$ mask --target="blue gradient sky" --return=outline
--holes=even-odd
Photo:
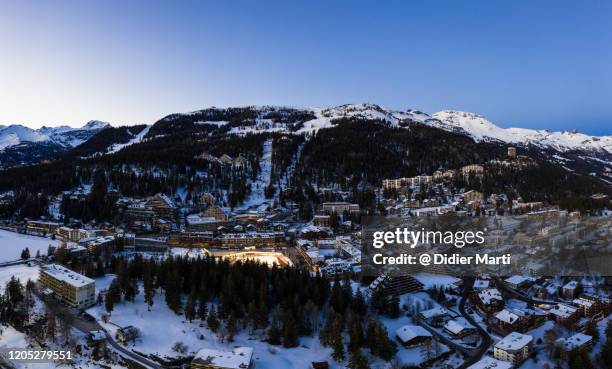
[[[150,123],[169,113],[188,111],[210,106],[275,104],[326,106],[351,102],[371,102],[397,109],[416,108],[430,113],[448,108],[470,111],[485,115],[499,125],[561,130],[574,129],[593,134],[612,134],[612,1],[413,1],[360,2],[354,1],[179,2],[150,1],[105,1],[4,2],[0,14],[0,124],[20,123],[32,126],[67,124],[79,125],[90,119],[107,120],[114,124]]]

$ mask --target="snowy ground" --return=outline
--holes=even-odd
[[[453,287],[456,282],[460,281],[460,279],[452,276],[438,274],[419,273],[412,276],[423,283],[425,289],[432,287],[437,287],[441,286],[446,287]]]
[[[0,262],[14,261],[19,259],[23,249],[29,248],[31,257],[35,257],[37,250],[42,254],[46,254],[49,245],[58,246],[58,241],[48,238],[21,234],[4,230],[0,230]]]
[[[270,368],[299,369],[308,368],[312,361],[328,360],[332,369],[346,368],[347,360],[340,363],[331,360],[331,349],[322,347],[318,339],[313,337],[305,337],[301,338],[299,347],[288,349],[278,346],[273,346],[261,341],[261,332],[250,337],[246,330],[236,335],[233,343],[221,342],[217,336],[196,320],[190,323],[181,315],[177,315],[168,309],[164,300],[163,292],[158,291],[155,297],[153,307],[148,312],[141,289],[133,304],[123,302],[117,305],[111,314],[109,323],[102,322],[101,318],[105,311],[103,305],[95,306],[88,310],[113,336],[119,327],[130,325],[137,327],[141,333],[141,337],[133,344],[129,344],[128,348],[147,354],[154,354],[159,356],[178,357],[177,353],[172,350],[172,346],[177,342],[183,342],[188,348],[188,354],[192,355],[202,348],[210,348],[228,351],[237,346],[248,346],[254,348],[254,362],[256,368]],[[379,359],[371,360],[370,368],[381,369],[386,368],[389,364]],[[398,323],[407,324],[402,322],[398,318]],[[362,351],[367,355],[367,350]]]
[[[395,338],[395,331],[405,325],[411,325],[415,324],[410,317],[406,317],[406,311],[403,311],[400,317],[396,319],[381,317],[381,321],[387,329],[390,337],[398,344],[398,352],[396,356],[399,363],[403,365],[418,365],[424,361],[423,355],[419,346],[411,348],[406,348],[400,345],[398,341]],[[427,293],[423,292],[405,294],[400,296],[400,307],[413,307],[418,311],[440,306],[438,303],[431,299]],[[446,352],[450,349],[445,345],[441,343],[442,352]]]
[[[22,264],[10,266],[0,267],[0,291],[3,290],[5,285],[11,278],[13,276],[20,280],[24,286],[28,279],[35,281],[38,279],[39,270],[39,266],[31,266],[31,267],[26,264]]]
[[[265,187],[269,186],[272,168],[272,139],[267,139],[263,145],[263,153],[260,162],[260,168],[256,180],[251,183],[251,192],[247,199],[237,208],[239,209],[254,209],[266,203],[265,193]]]

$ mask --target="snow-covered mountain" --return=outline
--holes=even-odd
[[[83,143],[102,130],[110,126],[107,122],[91,121],[79,128],[73,128],[68,126],[48,127],[42,127],[38,129],[33,129],[18,124],[6,126],[0,125],[0,167],[18,164],[26,164],[51,158],[63,152],[73,148]]]
[[[98,121],[90,121],[80,128],[73,128],[68,126],[48,127],[42,127],[38,129],[34,129],[17,124],[6,126],[0,126],[0,150],[28,142],[32,143],[43,142],[54,143],[67,148],[75,147],[84,142],[100,130],[111,126],[109,123]]]
[[[553,132],[546,130],[538,130],[519,128],[501,128],[480,115],[471,113],[452,110],[445,110],[432,115],[433,119],[427,120],[428,124],[445,130],[463,132],[477,141],[497,141],[515,144],[530,144],[545,148],[551,148],[563,152],[571,150],[596,151],[603,151],[612,154],[612,136],[591,136],[576,132]]]
[[[235,124],[229,133],[269,132],[306,133],[332,127],[334,120],[342,118],[356,118],[366,120],[383,120],[393,127],[408,126],[408,122],[417,122],[448,131],[468,135],[476,141],[496,141],[501,143],[531,145],[543,148],[551,148],[558,151],[580,150],[587,151],[603,151],[612,155],[612,136],[592,136],[576,132],[539,130],[520,128],[501,128],[480,115],[472,113],[453,110],[446,110],[429,115],[417,110],[400,110],[386,109],[374,104],[347,104],[328,108],[297,108],[266,106],[255,106],[223,109],[215,108],[200,110],[184,114],[173,114],[161,120],[171,120],[191,116],[223,116],[224,112],[231,115],[231,109],[240,109],[243,115],[245,110],[252,112],[249,124]],[[278,118],[279,114],[289,117],[296,112],[301,112],[300,118],[308,114],[310,118],[289,122]],[[218,121],[213,118],[195,122],[199,124],[224,124],[228,121]],[[297,122],[304,125],[298,130],[291,129]],[[276,119],[270,118],[273,112]]]

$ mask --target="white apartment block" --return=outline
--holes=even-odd
[[[73,271],[59,264],[49,264],[40,266],[39,281],[41,289],[51,291],[57,298],[73,307],[80,308],[84,308],[92,305],[95,301],[95,281],[87,277]]]

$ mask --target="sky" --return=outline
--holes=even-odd
[[[557,130],[573,130],[600,135],[612,135],[612,2],[606,1],[379,1],[180,1],[13,1],[3,2],[0,14],[0,124],[23,124],[34,128],[64,124],[79,126],[95,118],[117,125],[151,123],[170,113],[191,111],[208,107],[260,105],[322,106],[368,102],[395,109],[417,109],[430,113],[446,109],[464,110],[484,115],[498,125]]]

